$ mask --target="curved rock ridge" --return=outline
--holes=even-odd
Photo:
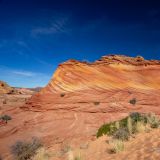
[[[136,97],[141,99],[140,102],[145,105],[141,109],[145,111],[145,109],[148,111],[148,106],[155,106],[149,110],[150,111],[160,104],[159,98],[160,86],[160,66],[158,60],[145,60],[139,56],[135,58],[117,55],[111,55],[102,57],[103,61],[96,61],[90,64],[74,60],[70,60],[58,66],[58,67],[48,85],[45,87],[38,93],[33,96],[32,97],[23,108],[28,110],[37,111],[44,111],[53,110],[60,111],[62,110],[69,111],[67,110],[74,111],[92,113],[98,113],[119,112],[122,110],[125,112],[131,112],[129,111],[136,108],[128,108],[129,104],[129,100]],[[100,104],[99,107],[95,107],[94,103]],[[113,104],[113,108],[107,107],[112,105]],[[137,58],[142,60],[137,62]],[[104,63],[109,60],[110,63]],[[135,64],[136,63],[140,63],[139,65]],[[99,65],[100,62],[103,65]],[[160,108],[156,108],[156,112],[157,110]],[[160,110],[157,112],[160,113]],[[122,108],[122,104],[124,105]]]
[[[143,65],[147,66],[148,65],[160,65],[160,60],[146,60],[141,56],[131,57],[123,55],[119,55],[112,54],[104,56],[103,56],[98,60],[94,62],[80,61],[72,59],[69,60],[59,65],[77,65],[81,64],[82,66],[82,64],[86,65],[90,65],[107,64],[123,64],[139,66]]]
[[[157,75],[160,75],[160,61],[156,60],[145,60],[140,55],[134,58],[120,55],[111,55],[109,56],[104,56],[99,60],[92,63],[85,62],[81,62],[74,60],[70,60],[59,65],[51,80],[47,86],[41,91],[41,94],[50,93],[76,92],[86,90],[103,90],[124,89],[129,88],[150,90],[151,89],[160,89],[160,77]]]

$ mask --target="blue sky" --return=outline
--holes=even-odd
[[[33,87],[46,85],[50,79],[58,64],[68,59],[73,59],[93,61],[104,55],[113,53],[118,54],[122,54],[132,56],[141,55],[148,59],[159,59],[160,47],[160,2],[152,0],[147,1],[143,0],[135,1],[137,0],[96,0],[92,1],[88,0],[25,0],[0,0],[0,79],[6,81],[11,85],[21,87]]]

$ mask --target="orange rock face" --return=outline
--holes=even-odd
[[[140,57],[133,58],[122,56],[103,56],[102,59],[93,63],[85,63],[72,60],[66,62],[60,65],[56,71],[47,87],[40,93],[44,94],[49,93],[54,94],[52,93],[75,92],[79,92],[85,90],[94,90],[99,91],[110,90],[131,88],[138,89],[160,89],[160,82],[159,84],[160,77],[158,76],[160,73],[159,67],[160,65],[160,61],[150,61],[144,60]]]
[[[136,111],[141,112],[154,112],[160,115],[160,61],[154,60],[145,60],[139,56],[135,58],[117,55],[103,56],[101,59],[93,63],[81,62],[75,60],[71,60],[59,65],[48,85],[38,93],[32,96],[32,97],[27,103],[27,104],[16,110],[9,110],[5,112],[12,114],[14,118],[7,127],[1,129],[0,134],[0,145],[9,140],[13,143],[18,139],[26,139],[32,136],[39,137],[43,139],[47,146],[51,147],[53,144],[62,142],[66,140],[81,139],[91,138],[91,137],[96,135],[97,130],[103,123],[121,118],[125,116],[130,112]],[[129,102],[133,99],[137,100],[134,105]]]
[[[89,63],[81,62],[74,60],[70,60],[64,63],[59,65],[58,69],[57,69],[48,85],[39,93],[32,97],[32,98],[25,107],[29,110],[45,111],[52,109],[58,109],[58,104],[62,104],[61,105],[60,109],[67,109],[66,105],[71,103],[73,105],[82,104],[78,107],[72,107],[72,110],[84,110],[84,112],[88,110],[91,112],[95,110],[102,110],[102,108],[89,105],[89,103],[99,102],[100,107],[103,103],[112,102],[118,103],[122,102],[126,102],[129,107],[128,100],[132,98],[137,98],[137,104],[141,103],[140,99],[141,95],[145,96],[148,100],[157,97],[153,95],[160,91],[160,61],[152,60],[145,60],[139,56],[135,58],[128,57],[124,56],[112,55],[108,56],[104,56],[99,60],[93,63]],[[81,105],[82,106],[87,104],[89,107],[82,109]],[[110,108],[106,106],[104,109],[109,110]],[[119,100],[122,98],[124,100]],[[118,108],[120,109],[120,105]]]

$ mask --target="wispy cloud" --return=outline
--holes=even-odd
[[[21,76],[32,77],[36,75],[35,73],[27,71],[12,71],[13,74],[20,75]]]
[[[50,78],[51,78],[51,75],[50,75],[43,73],[39,72],[35,72],[24,70],[17,70],[4,66],[0,65],[0,76],[1,74],[0,80],[6,81],[8,83],[12,86],[23,87],[29,87],[44,86],[48,83]]]
[[[38,58],[34,58],[37,62],[41,64],[47,66],[52,67],[55,66],[45,61]]]
[[[45,27],[40,27],[42,26],[33,29],[32,32],[32,34],[33,36],[42,35],[54,34],[61,33],[67,33],[66,25],[68,21],[68,17],[63,17],[56,19],[52,21],[49,25]]]
[[[28,47],[28,45],[23,41],[16,41],[17,44],[23,47],[29,48]]]

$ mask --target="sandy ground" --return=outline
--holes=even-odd
[[[79,148],[72,148],[72,150],[66,153],[58,156],[54,156],[51,160],[71,160],[78,156],[82,157],[81,158],[80,160],[159,160],[160,158],[160,129],[155,129],[147,133],[141,133],[136,135],[135,138],[131,138],[128,142],[125,142],[125,150],[119,153],[113,154],[110,153],[111,145],[107,142],[110,138],[106,136],[101,137],[93,141],[87,142],[83,144],[80,145]]]
[[[19,107],[23,105],[24,105],[24,103],[33,95],[24,95],[18,94],[20,95],[16,95],[2,94],[4,95],[0,95],[0,111],[8,109],[11,107]]]

